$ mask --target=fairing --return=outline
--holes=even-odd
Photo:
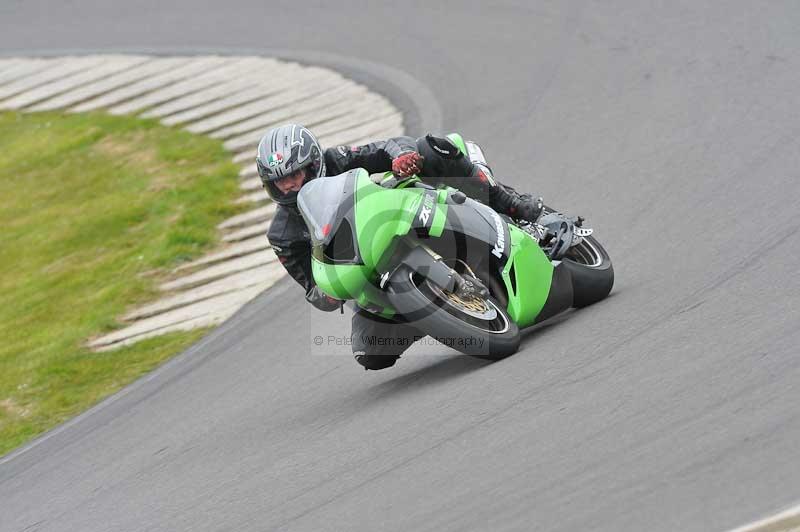
[[[488,207],[470,199],[458,204],[448,200],[453,190],[436,190],[423,186],[387,189],[374,184],[364,170],[355,170],[341,175],[318,179],[302,188],[297,202],[313,236],[312,270],[317,285],[326,293],[339,299],[353,299],[363,308],[388,317],[393,313],[382,296],[381,279],[390,273],[408,254],[421,246],[431,250],[432,256],[451,257],[465,262],[482,276],[487,275],[497,279],[505,292],[509,314],[522,327],[533,324],[548,302],[553,278],[553,266],[534,239]],[[352,240],[352,252],[342,256],[331,251],[337,243],[346,241],[348,237]]]

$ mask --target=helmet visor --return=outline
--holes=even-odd
[[[295,203],[297,194],[301,188],[308,180],[309,167],[305,167],[283,177],[266,180],[264,183],[265,188],[272,199],[278,203],[283,204]]]

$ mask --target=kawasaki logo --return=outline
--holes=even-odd
[[[492,211],[492,216],[494,220],[497,236],[497,240],[493,248],[492,253],[494,255],[498,258],[502,259],[502,255],[505,245],[504,227],[502,221],[500,217],[496,212]]]
[[[424,227],[427,225],[433,208],[433,195],[426,194],[424,198],[422,207],[418,218]]]

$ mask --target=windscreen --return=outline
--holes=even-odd
[[[344,203],[352,203],[353,185],[355,181],[353,171],[344,174],[319,178],[313,180],[303,186],[298,195],[297,201],[298,207],[306,222],[312,237],[315,242],[327,243],[336,230],[337,220],[340,205]],[[347,213],[343,212],[342,216]]]

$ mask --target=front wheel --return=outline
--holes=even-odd
[[[578,308],[587,306],[597,302],[608,296],[614,284],[614,271],[609,255],[600,243],[592,236],[587,236],[581,242],[569,250],[562,260],[562,264],[568,269],[572,277],[573,287],[573,306]]]
[[[463,353],[481,358],[498,359],[511,355],[518,350],[520,341],[519,328],[502,306],[493,299],[474,296],[465,301],[453,293],[440,288],[410,269],[403,267],[394,274],[390,284],[388,296],[392,304],[413,326],[444,344]]]

